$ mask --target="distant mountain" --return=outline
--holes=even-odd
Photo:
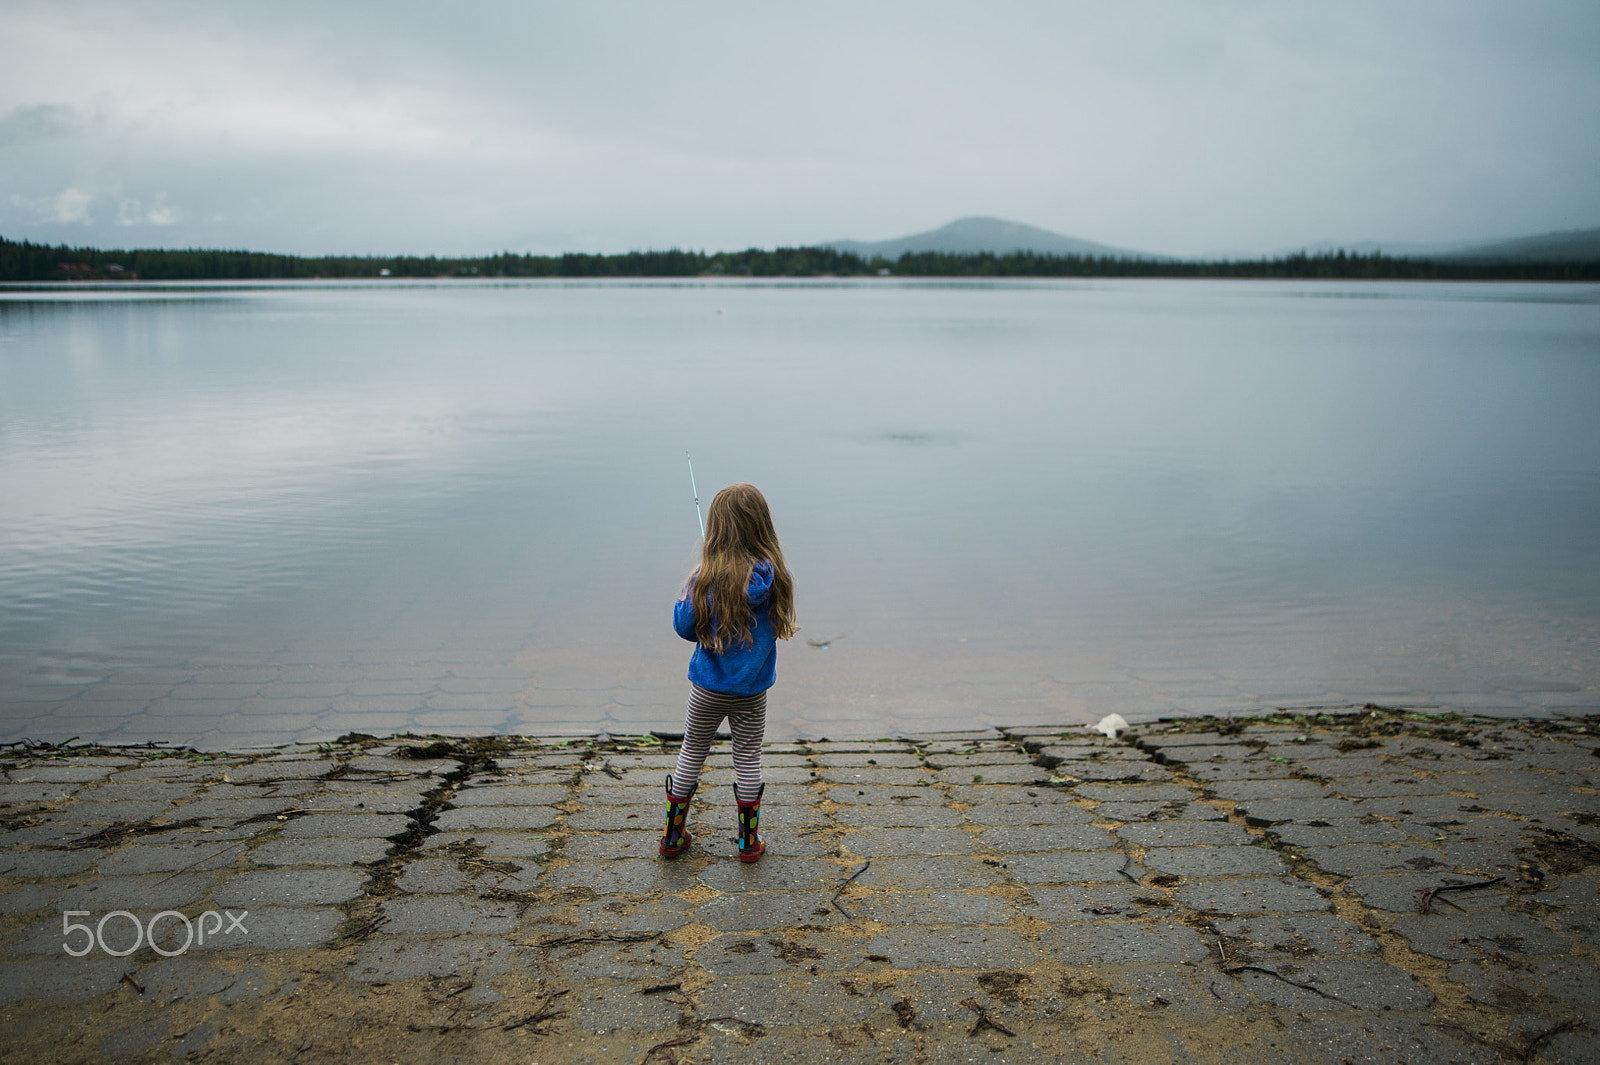
[[[907,252],[967,255],[986,252],[1001,255],[1023,252],[1059,256],[1105,257],[1171,262],[1171,257],[1114,247],[1064,235],[1036,227],[991,217],[965,217],[934,230],[894,239],[875,242],[840,240],[825,242],[819,246],[852,253],[868,259],[876,257],[892,260]]]
[[[1600,228],[1551,232],[1546,234],[1458,248],[1438,257],[1455,261],[1488,262],[1600,262]]]

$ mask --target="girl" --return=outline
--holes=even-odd
[[[732,740],[739,828],[740,861],[758,862],[766,848],[758,833],[760,799],[764,791],[760,763],[765,719],[766,691],[775,681],[776,639],[789,639],[795,631],[793,588],[765,498],[753,485],[740,483],[722,489],[712,501],[707,513],[700,565],[692,572],[674,609],[674,628],[680,637],[697,642],[687,674],[691,684],[683,741],[673,773],[668,775],[666,828],[658,850],[661,856],[673,859],[693,842],[683,825],[710,745],[722,718],[727,717]]]

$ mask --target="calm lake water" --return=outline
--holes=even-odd
[[[767,493],[797,581],[801,636],[781,647],[768,736],[854,737],[943,728],[1362,702],[1542,713],[1600,709],[1600,286],[1145,282],[501,284],[86,287],[0,291],[0,738],[171,740],[212,747],[365,733],[680,729],[689,646],[671,633],[668,613],[699,542],[683,452],[692,450],[703,500],[730,481],[751,480]]]

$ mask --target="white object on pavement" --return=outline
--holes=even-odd
[[[1113,713],[1107,715],[1091,728],[1096,731],[1100,732],[1111,738],[1115,739],[1120,731],[1126,730],[1129,726],[1127,721],[1119,714]]]

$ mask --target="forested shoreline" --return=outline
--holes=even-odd
[[[1418,259],[1340,251],[1255,259],[1199,261],[1055,255],[906,253],[895,259],[868,258],[824,247],[800,247],[711,253],[679,250],[545,256],[504,253],[478,257],[394,256],[300,256],[222,249],[101,249],[39,244],[0,238],[0,282],[111,281],[211,281],[418,278],[549,278],[830,277],[1023,278],[1034,277],[1600,281],[1600,262],[1481,262]]]

